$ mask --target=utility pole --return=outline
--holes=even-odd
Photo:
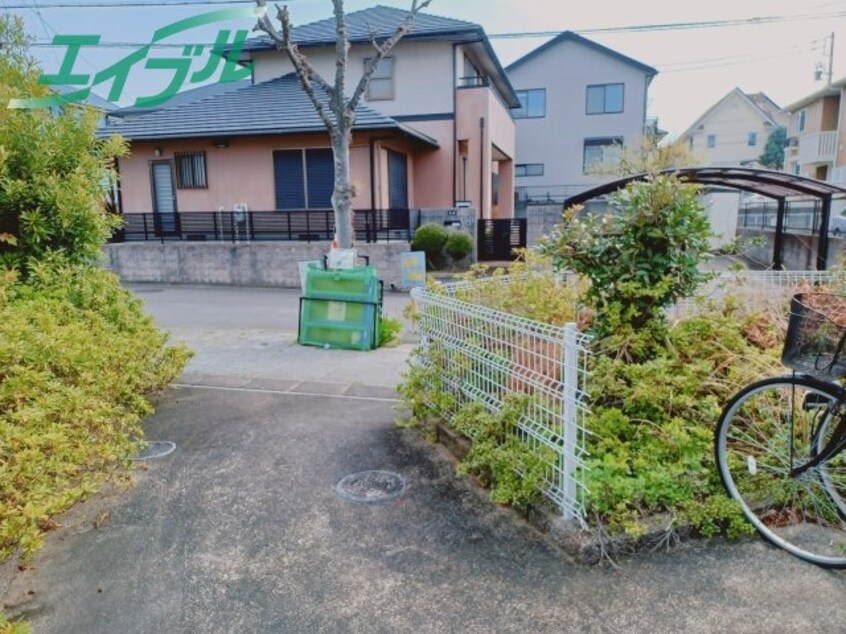
[[[828,58],[827,69],[823,62],[817,62],[815,70],[815,80],[819,81],[825,72],[827,79],[827,85],[831,87],[833,80],[833,68],[834,50],[835,34],[833,31],[829,36],[823,39],[823,55],[825,55],[826,49],[826,45],[828,45]]]
[[[833,79],[833,68],[834,50],[835,34],[833,31],[830,36],[829,54],[828,71],[828,86],[831,86]]]

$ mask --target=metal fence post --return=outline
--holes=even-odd
[[[562,374],[564,379],[563,418],[562,422],[563,430],[563,451],[561,455],[561,472],[562,476],[561,489],[564,495],[563,516],[566,522],[577,518],[572,507],[577,495],[576,472],[576,449],[578,436],[577,419],[579,375],[578,368],[578,332],[576,323],[567,323],[564,330],[564,365]]]

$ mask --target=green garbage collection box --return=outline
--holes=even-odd
[[[300,300],[300,317],[298,342],[303,345],[358,350],[369,350],[377,348],[382,296],[381,286],[375,266],[359,266],[348,269],[325,269],[320,264],[312,263],[307,267],[304,293]]]

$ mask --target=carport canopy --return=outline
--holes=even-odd
[[[827,182],[777,171],[753,168],[735,167],[691,167],[662,170],[660,174],[674,175],[684,181],[709,186],[722,187],[755,193],[773,199],[778,202],[774,243],[773,268],[782,269],[781,255],[784,232],[784,219],[787,200],[793,198],[814,198],[821,201],[821,218],[816,262],[818,270],[826,270],[828,257],[828,233],[832,199],[846,198],[846,190]],[[652,174],[644,173],[626,177],[604,184],[568,198],[565,202],[565,207],[576,205],[617,191],[631,182],[647,180]]]

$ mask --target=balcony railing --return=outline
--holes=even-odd
[[[797,160],[801,164],[828,163],[834,161],[837,153],[838,139],[838,131],[828,131],[803,135],[799,137],[799,148]]]
[[[211,212],[149,213],[129,213],[124,215],[124,226],[113,235],[112,242],[160,241],[221,241],[233,243],[257,241],[294,241],[305,242],[332,241],[335,233],[334,214],[332,210],[296,210],[290,211]],[[378,210],[355,210],[353,222],[356,240],[360,242],[410,241],[414,231],[420,224],[420,210],[392,209]]]
[[[488,76],[470,76],[458,78],[457,87],[461,89],[470,88],[488,88],[495,96],[500,103],[506,110],[510,110],[510,108],[506,103],[496,86]]]
[[[462,88],[473,87],[486,87],[490,85],[490,79],[486,76],[469,76],[459,78],[458,82],[458,86]]]

